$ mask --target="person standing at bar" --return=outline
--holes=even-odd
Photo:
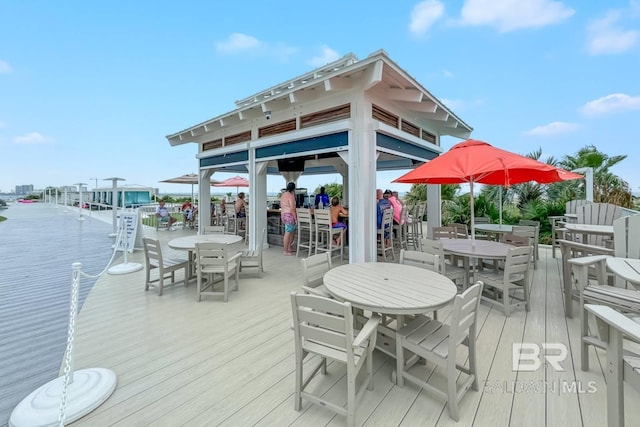
[[[281,196],[280,200],[281,214],[281,219],[284,226],[284,231],[283,244],[284,248],[283,253],[286,256],[292,256],[296,253],[292,246],[294,236],[297,226],[296,206],[295,189],[296,188],[295,183],[290,182],[287,184],[286,191]]]

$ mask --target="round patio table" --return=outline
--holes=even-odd
[[[475,230],[484,232],[488,234],[495,235],[495,240],[498,240],[498,235],[506,233],[512,233],[513,229],[513,225],[501,224],[475,224],[474,227]]]
[[[396,325],[404,325],[404,315],[432,312],[449,304],[458,291],[455,285],[449,278],[436,272],[413,266],[391,263],[370,262],[347,264],[335,267],[324,275],[324,284],[328,291],[338,300],[350,302],[354,307],[373,312],[387,314],[396,316]],[[378,339],[377,348],[395,358],[397,342],[396,331],[379,324],[378,332],[393,339],[392,343]],[[398,372],[402,366],[397,366]]]
[[[471,239],[440,239],[439,241],[443,243],[443,248],[445,253],[459,256],[463,258],[464,269],[467,273],[465,279],[465,289],[469,286],[470,259],[484,259],[505,260],[509,250],[514,247],[508,244],[489,240],[475,240],[473,243]]]
[[[172,239],[168,242],[168,246],[173,249],[180,250],[184,250],[188,251],[188,270],[190,274],[190,279],[194,278],[194,257],[193,252],[195,249],[196,243],[207,242],[212,242],[226,244],[231,244],[239,242],[243,240],[243,236],[229,234],[217,233],[212,234],[194,235]]]
[[[483,231],[491,233],[511,233],[513,230],[513,226],[505,224],[475,224],[474,227],[476,231]]]

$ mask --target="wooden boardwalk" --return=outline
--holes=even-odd
[[[1,213],[9,219],[0,223],[0,426],[7,425],[11,410],[29,393],[58,376],[66,345],[72,270],[72,262],[82,262],[84,271],[90,274],[97,274],[105,267],[112,253],[113,239],[107,237],[112,227],[104,222],[89,218],[84,221],[78,221],[78,210],[65,212],[63,207],[56,208],[43,203],[25,204],[15,203]],[[81,279],[80,302],[85,300],[96,280]]]
[[[102,276],[93,287],[80,313],[76,339],[76,369],[101,367],[112,369],[118,375],[118,388],[100,408],[73,424],[80,426],[126,426],[227,425],[232,426],[345,425],[345,419],[323,408],[305,403],[301,412],[293,410],[294,356],[289,293],[299,287],[302,274],[298,258],[282,256],[281,249],[276,247],[265,252],[265,273],[262,279],[246,273],[241,279],[239,292],[232,294],[227,304],[210,297],[198,303],[195,297],[195,286],[166,288],[163,296],[143,291],[144,271],[121,276]],[[551,258],[551,251],[541,247],[541,259],[535,272],[530,313],[519,311],[506,318],[501,311],[481,304],[481,327],[478,338],[480,391],[467,393],[460,405],[461,421],[455,424],[448,416],[444,402],[410,384],[400,388],[390,382],[394,361],[377,351],[374,358],[375,390],[365,393],[357,411],[357,423],[372,426],[600,426],[606,425],[606,386],[602,373],[603,353],[591,350],[591,371],[581,372],[579,362],[579,320],[564,318],[560,260]],[[512,343],[564,343],[571,351],[559,372],[547,363],[534,372],[514,372],[512,368]],[[340,403],[346,401],[344,368],[331,363],[327,374],[315,387]],[[640,417],[637,392],[625,386],[627,425],[633,425]],[[423,375],[431,382],[441,384],[443,380],[440,370],[428,365]],[[167,241],[185,232],[157,232],[167,253],[177,254],[166,247]],[[143,263],[143,253],[137,250],[129,260]],[[146,235],[156,235],[155,231],[145,229]]]

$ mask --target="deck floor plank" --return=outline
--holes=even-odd
[[[167,288],[163,296],[143,291],[144,271],[118,276],[103,275],[93,284],[83,280],[82,298],[86,297],[78,320],[76,340],[76,368],[101,367],[112,369],[118,376],[118,387],[112,396],[96,410],[73,424],[78,426],[111,425],[195,426],[224,425],[315,425],[344,426],[346,418],[304,401],[301,413],[293,410],[294,354],[289,293],[300,286],[302,273],[298,258],[282,256],[280,247],[265,250],[265,273],[262,279],[248,272],[241,275],[240,292],[234,292],[226,304],[216,297],[195,302],[195,282]],[[449,419],[444,401],[406,382],[402,389],[390,383],[395,362],[377,351],[374,356],[375,390],[365,392],[355,419],[366,426],[553,426],[598,426],[604,423],[606,411],[605,384],[602,371],[606,356],[602,350],[590,350],[591,371],[580,371],[579,318],[565,319],[564,314],[560,259],[551,257],[551,250],[541,246],[541,259],[533,277],[531,312],[516,311],[507,319],[499,308],[482,304],[477,342],[480,392],[468,391],[460,405],[461,421],[456,423]],[[66,339],[66,328],[57,328],[49,323],[50,316],[42,311],[64,306],[59,317],[66,322],[71,262],[57,261],[63,268],[59,274],[51,276],[46,270],[26,268],[22,254],[4,250],[2,263],[19,265],[31,288],[22,285],[9,296],[7,282],[13,283],[18,272],[8,276],[6,270],[0,269],[0,367],[4,356],[11,356],[14,369],[33,372],[20,378],[4,366],[5,378],[29,391],[42,384],[42,374],[32,358],[20,357],[21,351],[37,349],[36,340],[50,348],[59,346],[51,371],[57,377]],[[35,216],[26,218],[15,233],[23,234],[43,221],[56,220],[65,241],[77,243],[77,248],[58,247],[47,252],[33,250],[32,261],[45,268],[53,268],[52,252],[61,257],[83,255],[97,262],[90,268],[94,273],[102,267],[99,261],[110,258],[110,240],[104,237],[112,229],[109,223],[91,228],[92,219],[79,226],[73,213],[65,216],[42,205]],[[512,343],[562,342],[569,350],[569,358],[563,362],[564,371],[555,372],[548,363],[532,373],[512,370]],[[328,376],[318,378],[312,387],[344,405],[346,399],[344,366],[330,363]],[[187,230],[174,232],[144,229],[143,234],[160,239],[166,256],[187,256],[166,246],[169,239],[191,233]],[[640,415],[639,394],[625,385],[626,419],[630,426]],[[585,394],[577,390],[559,393],[550,389],[553,384],[585,384],[594,380],[599,391]],[[0,411],[6,417],[20,397],[3,383],[0,387],[0,401],[7,401]],[[422,365],[413,368],[435,385],[443,385],[444,377],[436,368]],[[26,239],[24,246],[36,247],[43,234]],[[141,250],[129,256],[130,262],[144,262]],[[529,383],[542,385],[542,390],[522,389]],[[17,318],[25,308],[32,311],[24,320]],[[74,235],[72,230],[82,228],[82,239]],[[97,244],[84,234],[94,233]],[[21,344],[20,334],[31,338]],[[52,284],[58,280],[63,284],[57,288]],[[51,334],[60,333],[60,342]],[[461,351],[459,360],[467,359]]]

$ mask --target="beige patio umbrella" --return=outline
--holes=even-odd
[[[192,203],[195,204],[194,191],[194,185],[198,185],[198,175],[194,173],[190,173],[181,176],[160,181],[159,182],[173,183],[182,184],[191,184],[192,199]],[[211,180],[211,186],[215,185],[219,183],[219,181]]]

